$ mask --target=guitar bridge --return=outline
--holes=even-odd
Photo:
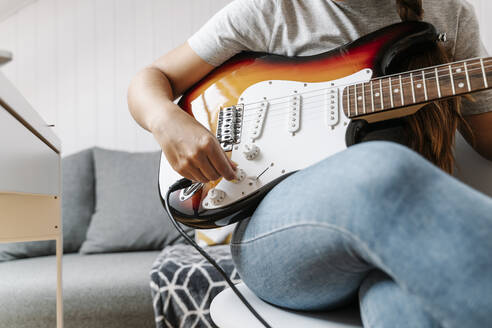
[[[234,144],[240,143],[241,132],[242,128],[243,116],[243,111],[244,107],[241,103],[239,105],[227,107],[220,110],[218,116],[218,122],[217,127],[216,136],[224,151],[231,151]]]

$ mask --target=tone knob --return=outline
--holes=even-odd
[[[210,201],[211,202],[215,205],[217,205],[219,204],[225,199],[226,193],[222,190],[215,188],[208,190],[208,194],[207,194]]]
[[[259,147],[256,144],[250,143],[243,145],[243,153],[246,159],[249,160],[254,160],[258,155],[260,151]]]

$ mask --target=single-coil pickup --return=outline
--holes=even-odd
[[[252,141],[259,138],[261,135],[263,128],[264,123],[266,116],[267,110],[268,112],[269,103],[265,101],[260,103],[255,115],[254,114],[254,119],[252,123],[251,135],[251,139]]]
[[[288,128],[288,132],[292,134],[292,135],[300,129],[301,103],[302,99],[300,95],[294,95],[290,97],[289,102]]]
[[[338,88],[331,88],[326,90],[325,97],[325,105],[326,121],[327,125],[333,128],[338,124],[339,120],[339,108],[338,99],[339,95],[338,92]]]

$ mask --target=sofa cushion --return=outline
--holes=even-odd
[[[96,148],[94,153],[96,184],[96,208],[84,243],[81,248],[81,253],[95,253],[146,250],[160,250],[177,237],[178,233],[169,220],[162,206],[158,192],[158,182],[159,152],[135,153],[108,150]]]
[[[211,264],[190,245],[176,245],[165,248],[154,262],[151,272],[151,288],[157,328],[176,327],[190,328],[207,327],[215,327],[211,319],[209,310],[212,299],[220,292],[228,286],[225,280]],[[234,283],[241,282],[233,263],[229,245],[218,245],[220,246],[207,247],[206,251],[215,259]]]
[[[149,271],[153,261],[159,253],[152,251],[110,254],[100,254],[88,256],[77,254],[66,255],[63,260],[64,310],[65,328],[86,328],[155,327],[148,277]],[[0,264],[0,327],[11,327],[22,328],[26,327],[51,328],[55,326],[56,314],[56,257],[50,256],[6,262]]]
[[[64,253],[70,253],[77,252],[85,239],[85,237],[94,209],[94,169],[92,148],[66,157],[62,161],[62,208],[64,244]],[[51,255],[55,253],[55,241],[41,241],[39,242],[24,242],[18,243],[0,244],[0,262],[21,258]]]

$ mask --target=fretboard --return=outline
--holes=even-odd
[[[492,57],[456,62],[374,79],[366,83],[351,85],[345,88],[343,95],[344,111],[351,118],[425,103],[449,97],[461,95],[486,89],[492,87]]]

